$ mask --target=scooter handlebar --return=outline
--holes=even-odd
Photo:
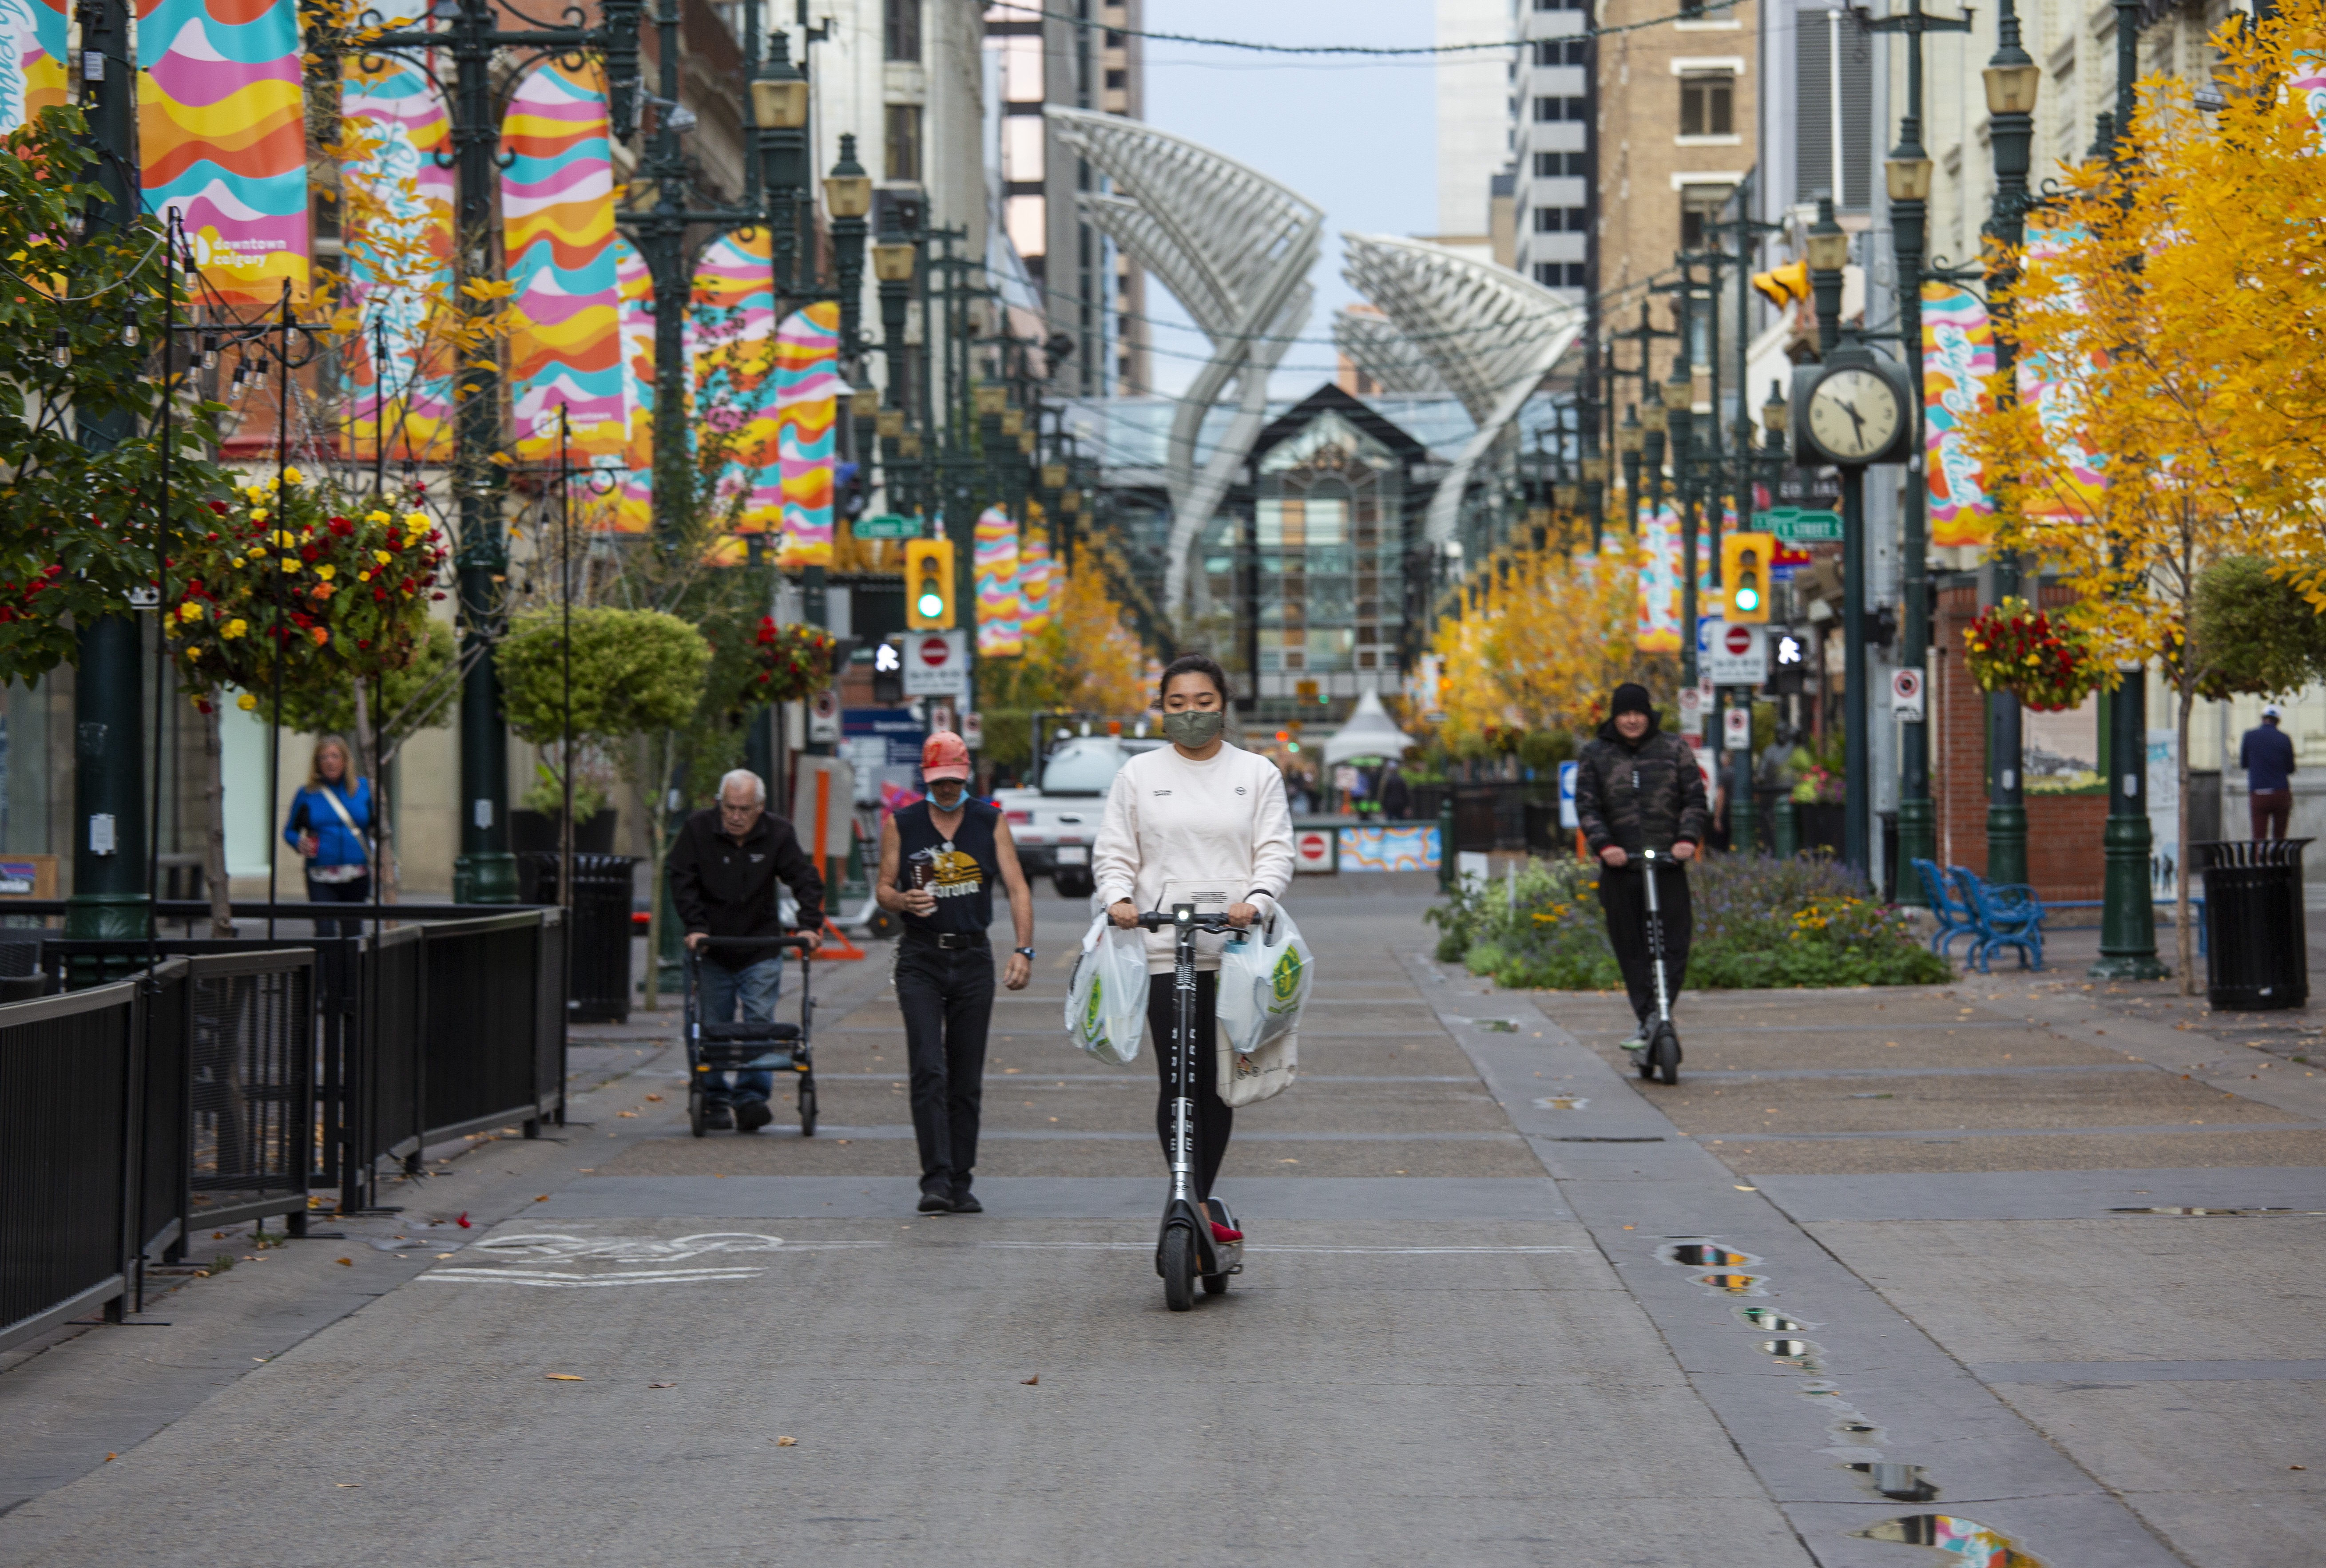
[[[1227,934],[1241,941],[1250,934],[1250,927],[1230,924],[1223,914],[1190,914],[1185,923],[1191,930],[1212,934]],[[1182,923],[1176,913],[1164,911],[1149,911],[1139,914],[1138,923],[1140,928],[1151,931],[1176,927]]]

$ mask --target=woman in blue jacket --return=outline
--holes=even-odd
[[[372,794],[367,781],[350,778],[349,746],[339,736],[327,734],[315,744],[308,781],[293,801],[283,837],[303,857],[310,901],[362,904],[370,896],[370,841],[372,828]],[[361,936],[362,921],[316,921],[317,936]]]

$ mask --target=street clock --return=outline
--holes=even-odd
[[[1803,368],[1797,372],[1793,396],[1795,451],[1809,460],[1843,468],[1903,460],[1912,439],[1911,394],[1897,369],[1886,362],[1870,358]]]

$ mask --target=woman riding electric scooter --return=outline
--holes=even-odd
[[[1095,885],[1115,926],[1137,928],[1141,912],[1168,912],[1176,903],[1188,903],[1239,929],[1268,917],[1292,878],[1294,861],[1290,822],[1280,771],[1263,756],[1230,745],[1222,737],[1229,700],[1227,676],[1215,661],[1197,654],[1177,658],[1165,671],[1161,689],[1164,734],[1173,744],[1130,758],[1114,779],[1093,857]],[[1241,1230],[1219,1221],[1210,1205],[1211,1188],[1229,1143],[1233,1112],[1219,1097],[1211,1046],[1216,1036],[1217,972],[1224,935],[1199,937],[1194,1040],[1203,1070],[1194,1099],[1195,1188],[1205,1222],[1221,1244],[1242,1239]],[[1174,987],[1152,979],[1173,974],[1175,932],[1167,925],[1148,932],[1149,1021],[1158,1072],[1158,1131],[1168,1158],[1171,1145]]]

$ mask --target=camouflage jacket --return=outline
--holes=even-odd
[[[1613,843],[1633,854],[1649,848],[1666,852],[1678,840],[1703,843],[1710,822],[1703,777],[1686,739],[1661,731],[1652,715],[1649,731],[1635,743],[1621,738],[1610,719],[1580,756],[1576,791],[1577,818],[1594,855]]]

